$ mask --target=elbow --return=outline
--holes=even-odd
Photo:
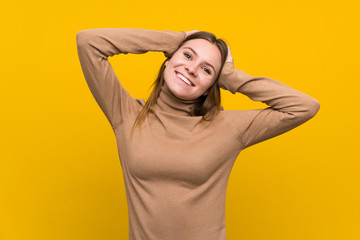
[[[309,109],[309,114],[312,116],[310,117],[314,117],[318,112],[320,108],[320,102],[318,100],[314,99],[313,98],[313,102],[310,108]]]
[[[86,39],[84,36],[85,34],[84,35],[84,30],[77,32],[76,37],[76,42],[78,46],[79,46],[83,45]]]
[[[314,117],[318,112],[320,108],[320,104],[319,101],[313,98],[308,98],[300,105],[299,105],[297,110],[292,112],[288,112],[288,117],[289,119],[296,120],[296,119],[302,122],[305,122]]]
[[[308,102],[307,100],[306,107],[304,113],[305,113],[305,117],[306,119],[310,119],[314,117],[318,112],[320,108],[320,102],[317,100],[313,98],[311,98]]]
[[[77,32],[76,36],[76,40],[78,47],[83,46],[88,44],[90,38],[90,34],[88,30],[82,30],[78,32]]]

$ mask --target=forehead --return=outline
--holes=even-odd
[[[191,51],[194,50],[199,58],[203,60],[208,62],[213,65],[217,68],[220,68],[221,64],[221,53],[218,47],[214,44],[204,39],[193,39],[184,43],[181,48],[182,49]]]

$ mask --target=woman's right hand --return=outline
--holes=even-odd
[[[199,32],[199,30],[194,30],[190,31],[185,31],[186,35],[186,37],[187,37],[194,33]]]

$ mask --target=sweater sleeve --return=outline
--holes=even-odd
[[[233,94],[238,93],[244,94],[254,101],[260,101],[268,105],[269,107],[262,109],[246,110],[247,113],[242,121],[246,126],[242,127],[238,137],[244,149],[259,142],[269,139],[286,132],[304,123],[316,115],[320,108],[319,101],[308,95],[271,78],[263,77],[254,77],[238,69],[234,69],[234,62],[226,62],[222,70],[219,80],[219,86],[224,89],[229,91]]]
[[[184,31],[176,32],[167,30],[163,31],[159,31],[146,29],[126,28],[100,28],[96,29],[90,29],[79,31],[76,36],[78,56],[85,79],[93,96],[113,128],[122,120],[124,114],[128,113],[137,101],[131,97],[126,89],[124,89],[114,72],[112,67],[107,58],[121,53],[125,54],[129,53],[140,54],[152,51],[163,52],[166,57],[174,51],[185,37],[186,33]]]

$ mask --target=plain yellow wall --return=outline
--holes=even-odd
[[[0,12],[1,28],[1,62],[0,215],[0,240],[97,240],[128,239],[128,213],[122,171],[117,152],[115,136],[110,125],[93,98],[83,76],[76,49],[76,33],[82,29],[109,27],[129,27],[159,30],[188,31],[195,29],[209,31],[226,40],[231,47],[236,67],[254,76],[265,76],[278,80],[319,100],[322,108],[313,119],[287,133],[248,148],[241,152],[234,166],[229,180],[226,204],[227,240],[351,240],[360,239],[359,116],[359,45],[359,1],[316,1],[312,0],[294,1],[249,1],[126,1],[24,1],[3,2]],[[150,52],[142,55],[117,55],[109,59],[124,87],[136,98],[148,98],[150,86],[164,58],[162,53]],[[264,103],[254,102],[242,94],[233,95],[222,90],[224,109],[248,109],[266,107]]]

